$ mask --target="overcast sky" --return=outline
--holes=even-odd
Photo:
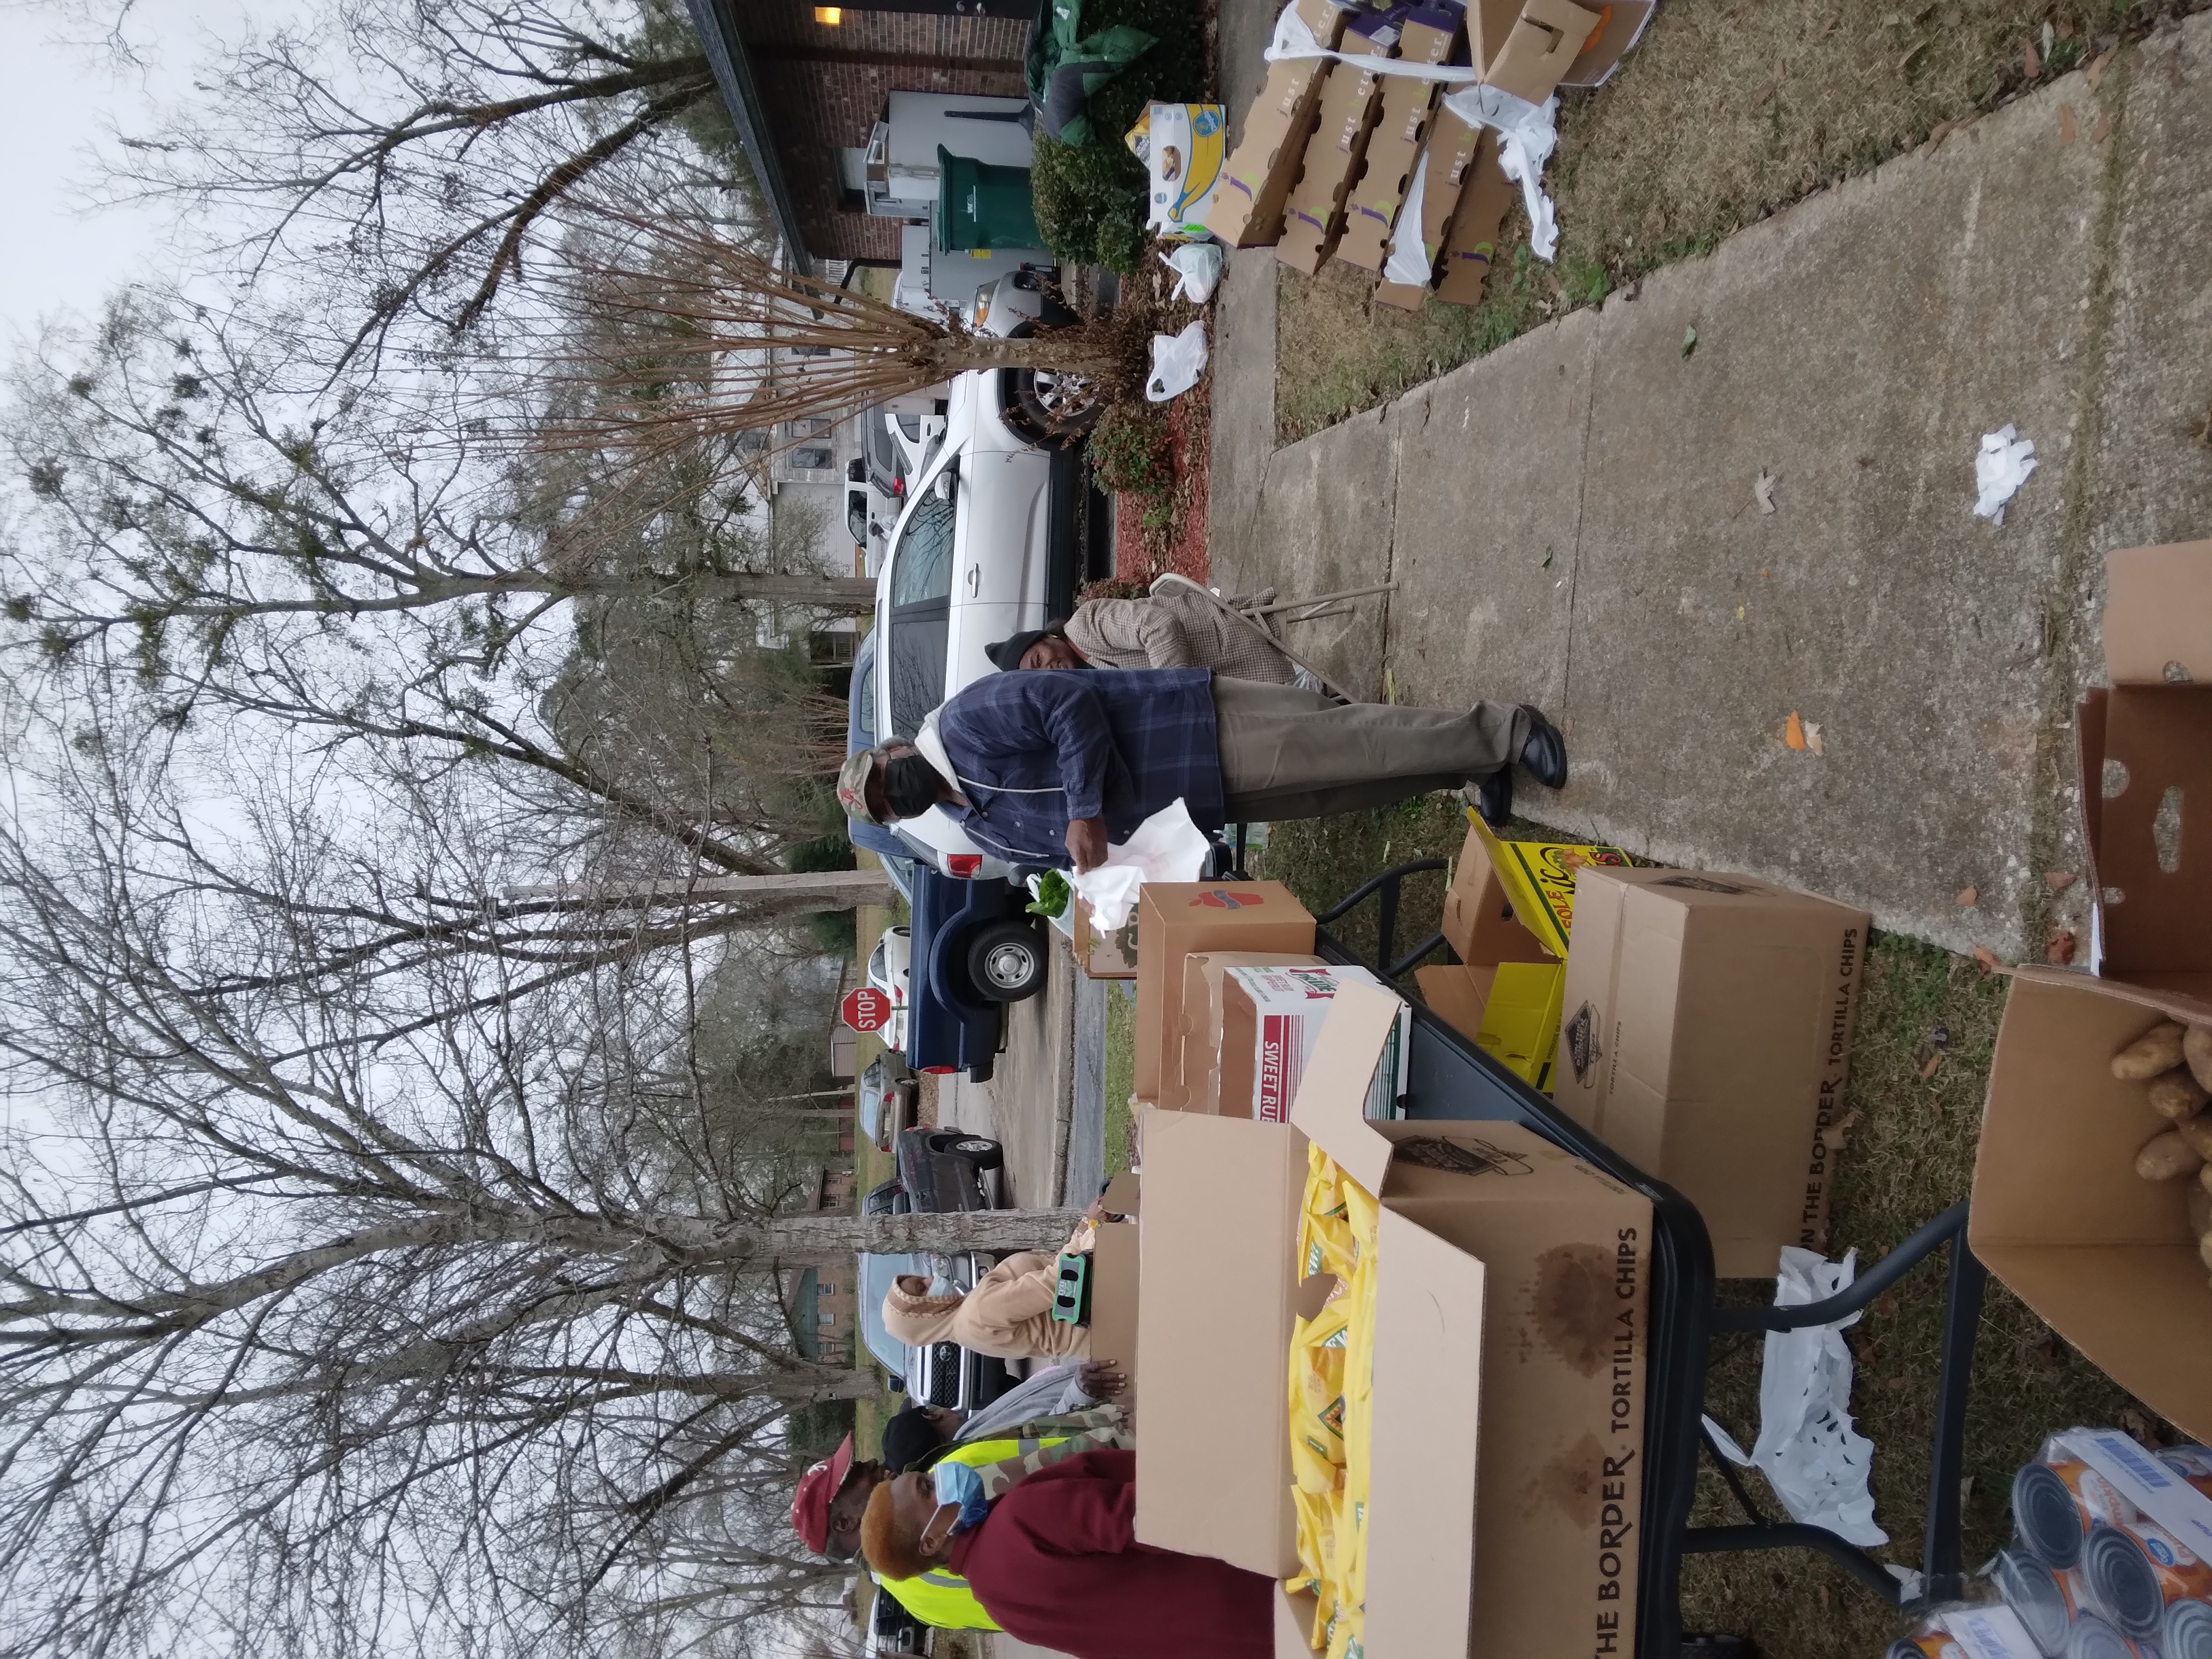
[[[33,336],[42,320],[65,313],[94,316],[104,295],[159,259],[166,246],[162,217],[144,210],[86,208],[94,172],[90,153],[111,121],[129,131],[147,128],[157,101],[184,87],[211,30],[231,36],[252,0],[135,0],[128,25],[131,41],[149,62],[143,70],[119,69],[99,46],[70,43],[89,33],[83,22],[19,0],[0,0],[0,60],[8,78],[0,105],[0,343],[9,347]],[[277,9],[264,0],[256,9]]]

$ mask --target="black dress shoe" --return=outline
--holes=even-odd
[[[1533,705],[1524,705],[1530,720],[1530,731],[1519,760],[1537,781],[1553,790],[1563,787],[1568,779],[1567,753],[1562,735]]]
[[[1513,793],[1511,768],[1501,767],[1479,781],[1474,793],[1476,810],[1486,823],[1494,830],[1502,830],[1511,817]]]

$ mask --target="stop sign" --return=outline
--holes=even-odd
[[[858,1032],[874,1032],[883,1030],[890,1023],[896,1006],[889,994],[872,987],[860,987],[847,994],[841,1003],[841,1018],[848,1026]]]

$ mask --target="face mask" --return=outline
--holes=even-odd
[[[931,1279],[928,1293],[931,1297],[958,1297],[965,1294],[961,1287],[945,1276],[939,1274]]]
[[[965,1529],[978,1524],[989,1510],[981,1476],[975,1468],[949,1460],[938,1462],[931,1471],[934,1491],[939,1505],[957,1504],[960,1510],[957,1528]]]

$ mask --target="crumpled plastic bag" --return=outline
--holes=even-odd
[[[2033,441],[2019,438],[2013,425],[2008,424],[1982,437],[1975,464],[1978,494],[1974,513],[2002,526],[2005,506],[2038,465]]]
[[[1538,106],[1494,87],[1477,84],[1448,94],[1442,101],[1468,125],[1488,127],[1499,134],[1499,161],[1506,178],[1520,185],[1530,223],[1530,246],[1535,256],[1548,262],[1555,256],[1559,237],[1555,204],[1541,185],[1541,174],[1557,144],[1557,95]]]
[[[1152,372],[1146,385],[1147,400],[1156,403],[1166,402],[1191,389],[1200,378],[1207,363],[1209,349],[1204,321],[1195,319],[1177,335],[1156,334],[1152,340]]]
[[[1146,818],[1123,844],[1109,845],[1105,864],[1088,872],[1071,873],[1069,879],[1076,895],[1089,905],[1097,932],[1109,935],[1125,926],[1135,907],[1140,889],[1146,881],[1188,882],[1200,879],[1212,843],[1195,824],[1182,799]]]
[[[1433,251],[1428,247],[1421,234],[1424,222],[1425,185],[1430,154],[1425,147],[1418,161],[1396,219],[1393,239],[1382,275],[1384,282],[1407,286],[1427,287],[1433,271]]]
[[[1870,1547],[1888,1542],[1888,1534],[1876,1523],[1869,1486],[1874,1443],[1856,1431],[1849,1408],[1854,1362],[1839,1333],[1861,1317],[1856,1312],[1832,1325],[1766,1334],[1760,1389],[1760,1431],[1749,1455],[1711,1418],[1703,1419],[1717,1448],[1740,1467],[1759,1468],[1794,1521],[1829,1529],[1855,1545]],[[1789,1308],[1820,1301],[1849,1287],[1856,1276],[1856,1250],[1833,1264],[1810,1250],[1784,1247],[1774,1305]]]
[[[1179,276],[1176,293],[1178,296],[1196,304],[1203,304],[1210,299],[1222,274],[1224,261],[1221,247],[1212,242],[1192,242],[1178,247],[1172,255],[1162,253],[1161,260]]]

